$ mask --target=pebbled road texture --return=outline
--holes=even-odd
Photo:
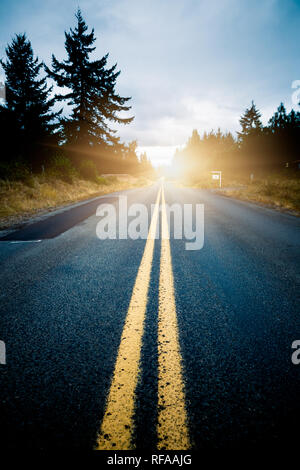
[[[300,367],[291,363],[291,343],[300,337],[299,296],[299,219],[294,217],[199,190],[178,189],[166,184],[165,191],[166,203],[203,203],[205,208],[205,245],[200,251],[185,251],[185,240],[170,239],[176,307],[186,396],[186,409],[193,448],[279,447],[296,445],[298,439],[297,430],[300,418]],[[64,217],[51,216],[38,226],[28,226],[0,242],[1,285],[0,300],[0,339],[6,342],[7,365],[0,365],[0,381],[1,449],[25,448],[46,450],[62,448],[93,449],[100,427],[128,307],[145,245],[145,240],[99,240],[96,236],[96,200],[63,213]],[[160,240],[156,240],[141,356],[141,372],[136,392],[135,437],[138,449],[156,449],[158,358],[157,345],[158,295],[160,255]],[[156,185],[150,188],[126,192],[129,203],[154,204],[158,189]],[[117,204],[116,196],[101,201]],[[43,240],[38,243],[27,242],[34,239]]]

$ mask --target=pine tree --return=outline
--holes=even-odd
[[[192,151],[197,151],[201,142],[201,140],[198,131],[195,129],[194,129],[191,136],[188,141],[187,145],[190,149]]]
[[[126,172],[130,174],[134,174],[138,172],[139,166],[139,161],[138,157],[136,153],[137,147],[137,142],[138,141],[134,140],[130,142],[129,142],[127,146],[125,146],[125,158]]]
[[[276,132],[276,131],[285,129],[288,126],[289,120],[286,110],[282,102],[277,109],[277,110],[269,121],[268,123],[270,128],[272,132]]]
[[[288,121],[288,126],[295,129],[295,128],[299,129],[300,127],[300,112],[295,112],[293,108],[288,115],[287,117]]]
[[[140,155],[140,167],[139,169],[141,174],[147,175],[150,176],[154,174],[154,170],[152,165],[150,159],[148,159],[147,154],[148,153],[144,152]]]
[[[300,135],[300,113],[296,112],[292,109],[288,115],[282,102],[280,104],[276,111],[269,121],[269,125],[266,129],[267,151],[269,154],[269,159],[273,166],[284,166],[285,162],[298,159]]]
[[[257,109],[253,101],[252,102],[251,107],[247,109],[241,117],[239,121],[242,128],[242,132],[238,132],[238,136],[241,141],[247,136],[252,136],[257,135],[261,132],[263,127],[260,119],[261,115]]]
[[[115,131],[109,127],[109,122],[129,124],[134,118],[122,118],[117,114],[121,111],[129,111],[132,107],[124,105],[132,98],[125,98],[118,95],[115,90],[116,81],[121,71],[116,71],[117,64],[107,69],[108,54],[97,60],[91,61],[90,54],[96,49],[93,45],[96,40],[93,29],[88,33],[88,28],[79,9],[76,14],[77,24],[74,30],[70,29],[70,33],[65,33],[65,47],[67,54],[67,60],[59,62],[53,54],[52,59],[52,70],[46,67],[47,74],[55,80],[58,86],[72,90],[65,94],[56,96],[60,100],[66,100],[68,105],[72,106],[72,112],[70,117],[63,120],[65,143],[71,145],[73,149],[80,151],[87,152],[92,149],[96,152],[100,150],[107,150],[107,147],[120,146],[119,138],[115,136]]]
[[[1,121],[4,115],[10,123],[9,137],[6,141],[10,148],[10,155],[15,158],[19,157],[32,167],[36,167],[40,162],[45,152],[45,144],[51,140],[51,134],[57,129],[58,125],[53,122],[60,113],[52,113],[51,109],[55,102],[54,98],[48,99],[51,89],[47,87],[46,77],[41,78],[40,73],[43,65],[38,58],[34,56],[31,44],[25,34],[18,34],[6,49],[7,61],[0,61],[6,75],[6,102],[4,106],[1,106],[0,112],[2,116]]]

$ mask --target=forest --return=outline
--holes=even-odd
[[[24,33],[16,35],[6,49],[6,59],[0,61],[5,73],[5,102],[0,105],[0,134],[1,138],[0,179],[5,180],[21,179],[28,174],[50,173],[71,182],[74,175],[89,179],[95,179],[101,175],[118,173],[134,175],[151,175],[154,171],[150,161],[145,153],[138,158],[136,140],[128,143],[121,142],[114,127],[115,124],[130,125],[134,118],[130,113],[130,97],[123,97],[115,90],[120,72],[115,65],[108,67],[108,54],[95,60],[95,38],[94,28],[90,31],[78,8],[75,28],[65,33],[65,58],[60,60],[52,54],[51,67],[35,56],[31,42]]]
[[[174,164],[179,172],[189,178],[196,178],[200,174],[204,172],[218,170],[234,174],[263,174],[277,172],[286,169],[291,172],[299,168],[300,118],[300,113],[292,110],[288,114],[282,102],[267,123],[266,127],[262,125],[261,114],[252,100],[251,106],[245,110],[239,121],[241,128],[236,137],[229,132],[223,133],[219,128],[217,131],[205,132],[200,136],[197,130],[193,130],[192,134],[185,146],[181,149],[177,149],[174,158]]]

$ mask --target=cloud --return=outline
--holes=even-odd
[[[124,96],[132,96],[132,109],[135,119],[131,125],[118,128],[121,138],[127,141],[137,139],[140,147],[157,148],[151,153],[157,157],[160,148],[172,148],[185,142],[195,127],[201,132],[220,127],[234,132],[239,128],[238,118],[254,99],[265,120],[274,112],[280,101],[291,104],[291,82],[299,78],[298,48],[300,29],[300,3],[292,0],[254,0],[248,3],[237,0],[114,0],[80,0],[80,6],[89,26],[94,27],[97,38],[97,57],[109,52],[109,64],[117,62],[121,72],[117,87],[119,93]],[[74,26],[74,13],[78,5],[78,0],[46,0],[42,2],[35,0],[2,0],[0,10],[2,25],[0,29],[0,56],[4,55],[4,48],[14,32],[26,31],[32,41],[35,52],[48,63],[53,51],[60,60],[65,57],[64,44],[64,31]]]

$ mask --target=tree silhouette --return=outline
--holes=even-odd
[[[155,171],[151,163],[150,159],[148,159],[147,154],[148,153],[144,152],[140,155],[140,173],[143,174],[148,175],[150,176],[155,174]]]
[[[257,108],[252,100],[251,107],[247,109],[241,117],[239,121],[242,128],[242,132],[238,132],[238,136],[241,141],[247,136],[251,136],[259,134],[262,130],[263,127],[260,119],[261,115]]]
[[[1,121],[5,119],[9,126],[6,126],[7,135],[3,137],[10,149],[10,155],[14,158],[21,158],[28,163],[34,168],[40,164],[46,154],[45,145],[55,142],[50,136],[59,125],[53,122],[60,113],[51,112],[51,109],[54,104],[54,98],[48,99],[52,89],[47,87],[46,77],[41,78],[40,73],[43,65],[38,58],[34,56],[31,44],[25,34],[18,34],[6,48],[7,61],[0,61],[6,75],[6,104],[0,107]]]
[[[288,115],[282,102],[277,109],[277,110],[268,122],[269,126],[265,130],[267,146],[266,150],[270,163],[274,166],[283,166],[285,162],[291,161],[297,159],[300,139],[300,113],[293,110],[293,108]]]
[[[263,166],[264,162],[264,155],[262,149],[263,126],[261,120],[260,121],[261,115],[257,108],[252,100],[251,107],[246,109],[239,121],[242,128],[241,132],[237,132],[239,146],[241,153],[241,166],[252,171],[254,167]]]
[[[286,128],[288,123],[288,116],[287,116],[285,107],[284,106],[281,102],[277,110],[269,121],[269,128],[270,128],[272,132],[276,132],[276,130]]]
[[[72,149],[86,153],[104,151],[109,147],[120,145],[119,138],[115,136],[115,131],[108,126],[110,122],[125,124],[130,123],[134,118],[121,118],[118,113],[122,111],[129,111],[132,107],[125,105],[131,98],[120,97],[115,91],[116,81],[121,71],[116,71],[117,64],[107,69],[108,53],[99,60],[90,60],[90,54],[96,49],[93,45],[96,40],[93,29],[88,33],[88,28],[82,16],[79,8],[76,14],[77,24],[74,30],[70,29],[70,33],[65,33],[65,47],[67,54],[67,60],[59,62],[53,54],[52,59],[52,70],[45,66],[48,74],[59,86],[71,90],[64,94],[57,95],[58,100],[64,100],[73,108],[70,118],[63,118],[64,142],[72,146]]]
[[[176,149],[174,157],[174,163],[177,170],[182,174],[192,180],[197,179],[202,174],[214,170],[222,170],[231,168],[235,165],[237,145],[235,140],[230,132],[223,133],[219,127],[216,132],[212,130],[208,134],[205,130],[202,139],[197,130],[193,130],[192,135],[188,140],[186,145],[181,149]]]

